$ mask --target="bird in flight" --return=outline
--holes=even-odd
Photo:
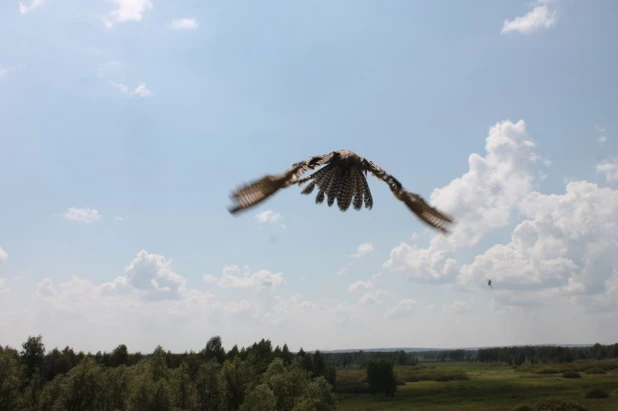
[[[493,288],[492,284],[492,280],[490,279],[488,279],[488,287],[489,285],[492,289]]]
[[[336,199],[339,210],[345,211],[352,205],[355,210],[360,210],[363,205],[370,210],[373,206],[373,199],[366,179],[367,171],[378,179],[386,183],[396,198],[401,201],[419,218],[425,223],[445,234],[449,233],[446,224],[454,222],[451,217],[431,206],[418,194],[406,191],[399,181],[376,164],[353,151],[347,150],[338,150],[322,155],[314,156],[306,160],[294,164],[282,173],[274,175],[269,174],[242,186],[233,191],[230,197],[235,204],[227,209],[233,214],[245,210],[262,202],[281,189],[286,188],[294,184],[302,185],[309,182],[301,193],[308,196],[317,185],[318,191],[315,201],[317,205],[322,203],[327,196],[328,207],[332,206]],[[307,170],[313,170],[322,167],[308,176],[300,178]]]

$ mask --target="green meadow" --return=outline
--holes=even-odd
[[[337,372],[338,410],[406,410],[415,409],[431,411],[454,410],[496,411],[533,410],[584,410],[613,411],[618,410],[618,360],[581,360],[570,363],[526,365],[516,367],[500,364],[456,362],[422,361],[417,366],[395,366],[398,384],[394,398],[386,399],[367,393],[366,370],[341,370]],[[583,408],[557,406],[557,400],[577,404]],[[608,398],[586,398],[587,394],[598,397],[608,394]]]

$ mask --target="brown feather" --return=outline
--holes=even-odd
[[[453,223],[453,219],[430,205],[418,194],[407,191],[397,179],[375,164],[356,153],[349,150],[338,150],[324,155],[311,157],[307,160],[295,164],[283,173],[276,175],[267,175],[253,182],[238,188],[231,196],[238,203],[229,209],[231,213],[252,207],[273,195],[279,190],[294,184],[303,185],[306,181],[310,183],[300,192],[304,195],[311,194],[317,185],[318,191],[315,200],[316,204],[322,203],[328,196],[327,206],[332,206],[336,199],[339,210],[346,211],[352,205],[355,210],[360,210],[364,204],[365,208],[372,209],[373,205],[373,197],[366,178],[367,171],[378,179],[386,183],[395,197],[404,203],[410,211],[426,224],[444,233],[448,233],[446,227],[447,223]],[[299,178],[306,170],[312,170],[318,167],[322,167],[307,177]]]

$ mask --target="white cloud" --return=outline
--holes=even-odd
[[[131,95],[129,96],[136,95],[142,97],[149,97],[155,95],[151,90],[147,88],[146,84],[143,82],[139,82],[137,86],[132,90],[129,89],[127,85],[115,82],[109,82],[124,94]]]
[[[127,293],[131,291],[137,291],[145,300],[175,299],[179,299],[186,295],[186,290],[185,279],[172,270],[172,259],[166,259],[163,255],[151,254],[142,249],[129,265],[124,268],[125,277],[118,277],[112,282],[101,284],[98,288],[98,292],[102,295],[115,295]]]
[[[245,266],[245,271],[240,276],[240,268],[235,265],[225,265],[222,275],[218,282],[218,286],[225,288],[246,288],[250,287],[273,288],[280,286],[284,284],[284,280],[281,273],[272,273],[266,270],[262,270],[252,273]]]
[[[145,12],[153,7],[151,0],[110,0],[115,4],[115,8],[110,12],[109,16],[104,18],[103,22],[106,28],[111,28],[116,23],[131,21],[140,22],[142,19]]]
[[[64,218],[68,220],[84,223],[91,223],[101,221],[102,217],[100,213],[96,209],[88,208],[82,208],[70,207],[66,213],[64,214]]]
[[[113,60],[106,63],[97,69],[97,75],[99,78],[120,79],[127,79],[126,69],[121,61],[117,60]],[[149,97],[155,94],[147,87],[146,83],[142,81],[138,81],[134,89],[130,89],[128,85],[123,82],[112,80],[108,80],[109,84],[116,88],[122,93],[131,96]]]
[[[381,289],[379,289],[372,292],[367,292],[362,295],[359,300],[360,305],[361,304],[375,304],[380,303],[382,302],[381,297],[388,295],[389,293]]]
[[[213,328],[220,330],[228,349],[233,344],[248,345],[260,338],[268,327],[276,327],[289,321],[290,327],[279,328],[284,333],[289,332],[292,337],[285,340],[289,345],[296,336],[297,344],[302,339],[297,330],[319,329],[325,326],[320,316],[324,311],[316,310],[317,305],[298,294],[290,296],[273,296],[267,288],[264,293],[254,293],[254,299],[215,299],[212,294],[185,287],[185,279],[173,271],[171,259],[141,250],[130,264],[125,267],[125,275],[108,282],[97,284],[83,278],[74,277],[67,281],[56,283],[47,277],[37,285],[30,307],[34,308],[32,314],[8,304],[8,298],[0,298],[0,331],[13,345],[34,328],[43,334],[48,345],[68,344],[76,348],[94,351],[117,345],[118,337],[130,346],[143,351],[152,350],[157,343],[173,350],[184,350],[203,345],[203,341],[211,337]],[[262,275],[255,275],[252,283],[265,285]],[[72,329],[81,329],[79,335],[68,333]],[[5,282],[0,280],[0,286],[4,296]],[[23,325],[19,331],[13,326],[17,323]],[[302,324],[296,321],[300,316],[303,320]],[[182,342],[176,338],[182,333]],[[144,335],[152,336],[144,339]]]
[[[415,307],[418,303],[413,299],[401,299],[396,305],[388,309],[385,314],[385,317],[389,319],[402,318],[406,317],[412,314]]]
[[[130,94],[129,89],[127,85],[114,82],[110,82],[111,85],[115,87],[123,93],[126,94]]]
[[[196,19],[192,18],[182,18],[180,19],[176,19],[171,21],[168,25],[168,27],[174,30],[194,30],[198,28],[199,24]]]
[[[366,256],[370,254],[374,251],[374,247],[372,243],[367,242],[358,246],[357,250],[355,254],[353,254],[353,257],[358,258]]]
[[[598,165],[597,163],[596,169],[597,173],[603,174],[605,178],[606,182],[610,183],[614,182],[618,182],[618,157],[611,158],[602,160]]]
[[[432,191],[431,202],[437,207],[454,216],[456,221],[450,236],[434,235],[427,248],[422,248],[402,242],[391,251],[389,259],[384,263],[384,267],[394,271],[404,271],[407,278],[421,281],[444,282],[453,279],[457,272],[457,261],[452,255],[453,251],[461,248],[474,246],[491,231],[505,227],[511,223],[515,206],[532,190],[536,174],[534,168],[540,163],[546,165],[542,158],[535,150],[536,145],[528,136],[525,123],[522,119],[516,123],[506,120],[491,127],[487,136],[484,156],[474,153],[469,156],[469,170],[443,187]]]
[[[19,4],[19,10],[22,15],[25,14],[32,12],[32,11],[41,6],[45,3],[45,0],[32,0],[30,4],[31,5],[26,5],[21,2]]]
[[[381,272],[376,272],[378,273],[373,274],[369,280],[365,281],[357,281],[353,283],[348,287],[348,291],[350,292],[365,291],[374,288],[375,284],[381,276]]]
[[[279,296],[275,296],[275,303],[271,311],[265,314],[265,320],[277,325],[281,325],[286,321],[291,321],[298,317],[301,311],[317,308],[317,305],[313,302],[303,299],[302,294],[298,293],[291,296],[287,299]]]
[[[285,228],[283,221],[284,220],[282,215],[272,210],[265,210],[255,215],[256,220],[261,224],[267,223],[276,224],[280,226],[281,228]]]
[[[368,281],[357,281],[351,284],[348,288],[348,292],[362,292],[362,296],[358,299],[360,304],[372,304],[381,302],[381,297],[390,294],[384,290],[380,289],[374,290],[375,285],[381,276],[381,272],[376,272]]]
[[[149,90],[144,82],[139,82],[139,83],[132,93],[141,97],[145,97],[154,95],[154,93],[150,90]]]
[[[607,141],[608,140],[605,128],[597,125],[595,125],[598,135],[598,140],[600,144],[600,145],[604,145]]]
[[[450,304],[445,304],[443,307],[443,312],[446,314],[451,314],[464,313],[469,311],[473,308],[475,304],[475,300],[472,298],[467,301],[456,300]]]
[[[346,273],[349,269],[347,266],[340,269],[336,272],[335,271],[334,275],[339,276],[340,276]]]
[[[50,345],[66,343],[91,349],[117,345],[118,337],[130,346],[141,346],[143,350],[152,350],[156,344],[179,347],[177,336],[182,333],[185,347],[202,345],[205,338],[210,338],[210,331],[198,331],[205,326],[228,330],[231,325],[241,326],[245,333],[252,325],[251,320],[262,318],[262,309],[254,300],[216,301],[212,295],[194,290],[185,290],[176,298],[152,298],[144,295],[142,290],[131,285],[133,278],[126,281],[127,288],[121,293],[111,293],[107,286],[113,283],[96,285],[87,280],[74,277],[70,280],[56,285],[49,279],[43,280],[36,289],[34,306],[37,310],[29,320],[30,326],[40,331]],[[166,270],[160,265],[142,261],[132,267],[136,271],[149,270],[159,281],[161,272]],[[70,342],[66,340],[70,330],[76,328],[83,331]],[[150,342],[142,336],[146,334],[156,337]],[[239,330],[234,337],[242,340],[242,334]],[[122,335],[110,331],[122,328]]]
[[[435,235],[430,239],[428,247],[423,248],[403,242],[393,249],[384,267],[405,273],[407,278],[419,281],[448,283],[452,287],[470,290],[486,289],[486,280],[492,278],[494,302],[500,305],[529,306],[543,304],[551,298],[564,298],[581,309],[594,302],[597,310],[609,309],[609,295],[613,292],[612,279],[618,265],[618,191],[585,181],[571,181],[566,184],[566,192],[562,194],[543,194],[535,189],[535,168],[543,165],[534,149],[535,145],[528,137],[523,121],[513,124],[509,120],[492,126],[487,140],[485,156],[470,155],[470,170],[446,186],[433,192],[432,203],[455,216],[457,223],[450,237]],[[483,250],[467,264],[462,264],[454,257],[457,250],[480,248],[482,239],[492,232],[510,225],[518,218],[507,244],[494,244]],[[599,171],[605,173],[608,181],[613,180],[614,162],[605,162]]]
[[[530,34],[542,29],[548,29],[555,25],[558,19],[556,11],[550,10],[549,1],[537,1],[535,7],[531,11],[524,15],[511,20],[506,19],[503,23],[501,33],[517,32],[523,34]]]
[[[120,216],[114,216],[113,219],[115,221],[125,221],[126,219],[126,217]]]
[[[416,245],[411,246],[404,242],[391,250],[389,259],[382,266],[393,271],[401,271],[405,272],[407,278],[428,282],[438,282],[447,280],[453,277],[456,273],[457,263],[455,259],[448,256],[449,252],[448,247],[443,240],[436,239],[431,242],[429,249],[420,249]]]
[[[465,285],[478,284],[491,276],[493,286],[506,291],[498,295],[502,299],[521,299],[527,303],[529,293],[545,291],[537,297],[547,297],[559,295],[602,294],[607,291],[607,282],[615,272],[618,261],[615,251],[618,247],[618,191],[584,181],[568,182],[565,194],[543,194],[532,191],[519,207],[528,218],[514,228],[510,243],[494,245],[476,257],[472,263],[462,267],[459,281]]]
[[[38,284],[36,289],[35,294],[41,297],[53,297],[57,295],[56,291],[51,280],[47,278],[46,278]]]
[[[205,274],[202,279],[205,284],[212,284],[217,283],[218,280],[213,275],[209,274]]]
[[[8,258],[8,253],[3,250],[1,246],[0,248],[0,262],[1,262],[7,258]]]

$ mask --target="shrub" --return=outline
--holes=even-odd
[[[581,374],[576,371],[567,371],[562,374],[563,379],[564,378],[581,378]]]
[[[546,400],[542,400],[536,403],[534,409],[536,411],[587,411],[587,409],[578,404],[574,402],[567,401],[556,399],[548,399]]]
[[[585,395],[585,398],[592,399],[603,398],[607,398],[609,397],[609,393],[604,390],[599,388],[589,390]]]
[[[397,377],[394,371],[392,363],[384,360],[373,360],[368,363],[367,370],[367,380],[370,393],[381,393],[388,397],[393,397],[397,389],[397,385],[396,383]]]
[[[586,374],[594,374],[592,375],[599,374],[604,374],[608,373],[602,368],[598,367],[594,367],[587,370],[586,369]]]
[[[529,406],[525,405],[521,405],[513,409],[513,411],[535,411]]]
[[[536,371],[536,373],[541,374],[558,374],[560,371],[554,368],[549,367],[545,367]]]

